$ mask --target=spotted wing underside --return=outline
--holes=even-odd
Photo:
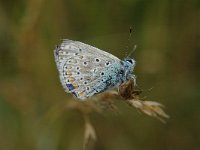
[[[54,50],[54,54],[62,85],[64,87],[65,91],[71,93],[80,99],[84,99],[92,95],[97,92],[98,89],[93,89],[98,86],[96,85],[100,78],[102,78],[101,74],[103,70],[105,70],[114,64],[117,63],[119,64],[120,59],[119,59],[111,54],[89,45],[76,41],[69,40],[65,40]]]

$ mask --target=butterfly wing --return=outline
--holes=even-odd
[[[107,73],[110,72],[108,68],[112,69],[114,64],[119,64],[120,61],[121,60],[111,54],[89,45],[85,44],[81,42],[69,40],[65,40],[54,50],[54,54],[62,85],[64,87],[65,91],[71,93],[80,99],[84,99],[102,91],[105,90],[106,84],[102,82],[101,83],[101,78],[106,78]],[[102,71],[104,72],[102,77]]]

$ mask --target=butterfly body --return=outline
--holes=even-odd
[[[60,80],[66,92],[72,93],[76,97],[81,100],[83,100],[96,94],[118,86],[122,83],[134,77],[133,70],[136,62],[132,59],[127,59],[121,60],[113,55],[92,46],[85,44],[81,42],[69,40],[65,40],[54,50],[54,54],[57,66],[59,72]]]

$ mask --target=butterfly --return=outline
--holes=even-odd
[[[135,60],[130,58],[126,58],[123,60],[121,60],[115,56],[109,53],[92,46],[83,43],[78,41],[74,41],[66,39],[64,39],[60,45],[55,48],[54,52],[55,60],[59,74],[60,80],[62,85],[66,92],[71,93],[80,100],[85,100],[90,97],[96,94],[101,93],[109,89],[117,87],[121,84],[131,79],[135,79],[135,76],[133,74],[133,70],[135,66]]]

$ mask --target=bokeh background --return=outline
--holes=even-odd
[[[0,150],[71,150],[82,149],[84,130],[84,121],[82,116],[79,112],[65,110],[65,106],[69,101],[73,101],[71,95],[65,93],[60,84],[53,54],[54,46],[60,43],[60,39],[66,38],[80,41],[95,46],[113,54],[122,59],[130,52],[134,44],[137,44],[137,49],[133,55],[137,62],[135,70],[138,85],[146,92],[147,99],[160,102],[165,105],[165,111],[172,117],[164,124],[155,119],[139,113],[134,109],[121,102],[116,103],[120,112],[119,116],[106,110],[100,114],[94,113],[90,115],[91,121],[96,131],[97,140],[92,149],[105,150],[175,150],[196,150],[200,148],[200,30],[200,0],[164,0],[160,1],[152,0],[50,0],[0,0],[0,7]],[[133,26],[133,32],[129,42],[129,26]],[[147,91],[153,87],[152,91]]]

